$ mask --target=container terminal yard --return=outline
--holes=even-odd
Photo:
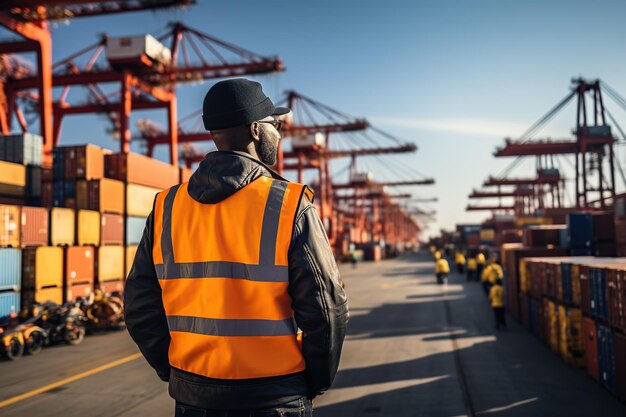
[[[598,59],[573,59],[559,71],[535,71],[529,79],[509,80],[528,107],[507,100],[489,108],[500,116],[520,112],[516,122],[480,126],[468,118],[428,120],[428,109],[414,103],[426,116],[396,108],[380,117],[380,108],[401,102],[412,108],[401,94],[420,96],[420,92],[389,77],[390,98],[377,86],[363,84],[369,69],[352,66],[342,50],[340,62],[334,54],[347,42],[340,36],[329,43],[324,31],[336,34],[333,25],[318,28],[320,40],[305,37],[315,29],[291,22],[318,18],[316,5],[279,7],[277,2],[216,5],[190,0],[2,0],[0,8],[0,416],[172,416],[177,405],[128,332],[125,320],[125,285],[153,224],[163,230],[159,247],[165,250],[168,228],[151,214],[180,203],[162,190],[186,186],[206,156],[216,151],[220,138],[207,129],[202,98],[217,82],[241,77],[258,81],[275,104],[291,110],[269,122],[281,137],[271,169],[288,180],[309,186],[300,198],[310,198],[340,273],[335,283],[345,289],[350,315],[339,367],[330,389],[312,400],[315,416],[626,416],[626,160],[621,149],[626,140],[626,82],[622,71],[607,71]],[[488,17],[495,10],[515,22],[532,12],[483,2],[453,10],[416,2],[381,11],[368,4],[330,5],[340,20],[352,16],[394,27],[383,49],[374,42],[372,51],[393,55],[394,41],[407,48],[440,37],[476,48],[476,57],[463,55],[468,68],[447,66],[442,76],[463,82],[446,103],[463,102],[462,113],[477,114],[485,102],[458,91],[471,91],[473,63],[485,58],[479,42],[496,45],[502,22]],[[239,40],[224,39],[199,17],[214,10],[217,18],[242,27]],[[346,79],[314,82],[314,74],[298,75],[313,55]],[[307,56],[279,31],[245,27],[272,16],[287,23],[294,41],[309,45]],[[494,26],[485,39],[452,31],[466,15]],[[600,16],[624,14],[608,8],[600,14],[571,14],[596,32],[594,42],[606,35]],[[484,96],[504,98],[499,77],[485,74]],[[508,50],[521,54],[544,45],[536,39],[513,39]],[[238,6],[248,10],[267,7],[259,17],[237,19]],[[362,93],[357,101],[339,100],[333,88]],[[427,135],[460,135],[456,142],[429,143]],[[557,27],[562,11],[546,5],[543,11]],[[423,28],[417,29],[409,11],[425,15]],[[346,26],[365,37],[364,26],[355,22]],[[489,143],[469,140],[477,135],[495,136]],[[297,353],[306,352],[306,330]],[[426,61],[419,70],[434,76]],[[72,122],[90,116],[86,125]],[[442,104],[431,97],[434,110]]]

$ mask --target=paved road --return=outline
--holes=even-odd
[[[586,376],[584,371],[570,368],[526,331],[511,321],[508,332],[493,331],[492,313],[479,286],[452,274],[448,286],[437,286],[432,271],[433,264],[426,255],[418,254],[376,263],[362,263],[354,270],[347,268],[343,272],[351,308],[351,319],[339,373],[332,390],[315,400],[316,416],[412,416],[445,417],[481,415],[504,417],[530,416],[609,417],[626,416],[626,407]],[[46,349],[37,357],[26,357],[16,363],[0,362],[0,416],[172,416],[173,402],[168,396],[166,384],[160,382],[142,358],[136,358],[137,349],[124,331],[89,337],[78,347],[64,346]],[[3,403],[22,394],[31,394],[38,389],[43,392],[7,405]]]

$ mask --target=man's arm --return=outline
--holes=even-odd
[[[339,274],[331,248],[321,221],[312,204],[303,198],[295,221],[292,241],[289,253],[289,292],[292,298],[296,321],[303,334],[302,352],[306,362],[306,375],[311,396],[316,396],[330,388],[337,371],[348,319],[348,309],[346,295],[339,282]]]
[[[165,381],[169,380],[170,368],[168,356],[170,337],[165,312],[162,301],[161,290],[154,266],[152,254],[153,226],[153,211],[148,217],[142,238],[136,253],[132,268],[126,280],[124,294],[125,320],[129,333],[150,365],[155,369],[159,378]]]

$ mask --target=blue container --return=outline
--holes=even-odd
[[[570,256],[593,256],[593,252],[591,248],[570,248],[569,253]]]
[[[569,305],[573,304],[573,296],[571,276],[571,264],[561,263],[560,268],[561,266],[562,295],[563,299],[563,303]]]
[[[76,181],[74,180],[66,180],[63,182],[64,186],[64,198],[74,198],[76,195]]]
[[[127,216],[126,221],[126,245],[136,245],[140,243],[142,237],[146,222],[146,217]]]
[[[599,268],[589,268],[589,283],[590,295],[591,311],[593,316],[602,320],[608,321],[608,296],[607,289],[606,270]]]
[[[53,181],[53,207],[64,207],[65,203],[65,186],[63,181]]]
[[[20,293],[15,291],[11,291],[9,292],[0,292],[0,317],[6,316],[12,313],[18,313],[20,309]]]
[[[593,219],[592,215],[583,213],[569,213],[567,222],[568,238],[568,247],[573,248],[591,248],[593,240]]]
[[[614,352],[613,337],[611,329],[603,325],[598,325],[597,329],[598,351],[600,378],[601,382],[607,389],[613,393],[616,393],[616,386],[615,379],[616,373]]]
[[[64,148],[60,147],[54,147],[53,150],[53,180],[62,180],[64,177]]]
[[[569,229],[565,228],[559,230],[559,246],[565,248],[569,247],[568,236],[568,230]]]
[[[21,286],[22,266],[22,251],[18,248],[0,248],[0,291],[8,290],[19,291]]]

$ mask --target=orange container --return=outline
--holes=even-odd
[[[45,246],[34,248],[24,248],[22,251],[22,289],[39,289],[47,287],[57,287],[61,288],[63,285],[63,268],[64,252],[62,247],[55,247]]]
[[[71,301],[71,302],[75,301],[79,298],[85,298],[89,296],[93,291],[93,283],[86,283],[84,284],[77,284],[70,286],[66,287],[65,294],[65,302]]]
[[[77,181],[76,192],[77,207],[80,209],[86,209],[99,211],[102,213],[108,212],[122,214],[124,211],[124,185],[121,181],[104,178],[99,180],[83,181]]]
[[[62,287],[49,287],[36,290],[28,290],[22,291],[22,307],[28,306],[34,303],[39,303],[52,302],[58,304],[62,304],[63,300],[64,292]]]
[[[78,284],[93,283],[94,281],[95,249],[90,246],[73,246],[65,249],[65,286],[67,287]]]
[[[103,213],[101,219],[101,246],[110,245],[122,245],[124,242],[124,216],[117,214]]]
[[[31,207],[23,206],[21,212],[21,244],[23,247],[28,246],[45,246],[48,244],[49,232],[49,209],[42,207]]]
[[[13,247],[15,248],[20,247],[20,207],[13,205],[0,205],[0,247]]]
[[[124,285],[124,281],[122,280],[115,280],[113,281],[109,281],[101,282],[98,284],[98,288],[100,288],[104,293],[109,295],[115,293],[123,294]]]
[[[164,189],[179,183],[180,177],[179,168],[159,160],[135,153],[122,154],[124,153],[105,155],[106,176],[126,182],[157,188]]]
[[[50,218],[51,228],[51,234],[50,239],[52,245],[65,245],[70,246],[74,244],[75,232],[75,217],[74,210],[67,208],[62,208],[56,207],[51,210]]]
[[[79,210],[77,216],[77,244],[81,246],[84,245],[92,245],[96,246],[100,244],[100,235],[101,227],[100,214],[98,211],[88,210]]]

